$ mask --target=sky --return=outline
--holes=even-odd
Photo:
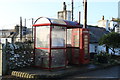
[[[13,29],[16,24],[20,25],[19,24],[20,17],[22,17],[23,21],[23,26],[24,24],[24,20],[26,17],[26,23],[28,27],[31,27],[31,18],[34,18],[34,20],[41,16],[53,18],[57,18],[57,12],[63,10],[63,2],[66,2],[67,8],[67,10],[71,10],[71,2],[72,0],[5,0],[0,0],[0,29]],[[110,20],[113,18],[111,17],[117,18],[118,16],[118,1],[120,0],[86,0],[88,1],[88,5],[87,10],[88,10],[87,17],[88,20],[87,21],[88,25],[97,25],[97,21],[101,19],[104,14],[105,18],[106,19]],[[74,19],[75,21],[78,20],[78,13],[80,10],[81,14],[81,23],[83,23],[83,0],[74,0],[72,1],[74,1]]]

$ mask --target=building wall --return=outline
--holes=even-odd
[[[99,53],[101,51],[105,52],[106,51],[106,47],[102,46],[97,43],[92,43],[91,45],[90,43],[89,50],[90,48],[90,53]]]
[[[96,43],[92,43],[94,44],[90,44],[89,47],[90,50],[88,51],[91,53],[98,53],[98,44]]]
[[[118,23],[114,21],[110,21],[110,29],[113,29],[116,24],[117,26],[115,28],[115,32],[116,32],[120,33],[120,24],[118,24]]]
[[[11,32],[14,32],[14,30],[8,29],[6,30],[0,30],[0,38],[4,38],[9,36]]]
[[[115,28],[115,32],[116,32],[120,33],[120,26]]]
[[[71,11],[59,11],[58,14],[58,19],[71,20]]]
[[[110,29],[113,29],[115,25],[119,24],[118,23],[114,21],[110,21]]]
[[[100,51],[105,52],[106,52],[106,47],[105,46],[101,46],[96,43],[93,43],[89,45],[90,53],[99,53]],[[114,50],[116,51],[115,55],[120,55],[120,48]],[[113,54],[112,50],[110,48],[109,50],[109,54]]]
[[[12,41],[12,39],[11,38],[0,38],[0,43],[5,44],[6,43],[6,39],[7,39],[7,42],[11,43]]]
[[[106,29],[108,32],[109,28],[108,30],[109,26],[109,21],[107,20],[99,20],[98,23],[98,27],[102,27]]]

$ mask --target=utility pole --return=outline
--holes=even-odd
[[[83,4],[84,8],[84,23],[83,28],[87,28],[87,0],[84,0]]]
[[[74,5],[73,0],[72,1],[72,22],[74,19]]]
[[[20,17],[20,40],[22,43],[22,17]]]

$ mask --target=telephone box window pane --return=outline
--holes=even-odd
[[[67,47],[71,47],[72,45],[72,40],[71,42],[72,38],[72,29],[68,29],[67,32]]]
[[[88,45],[84,45],[85,48],[88,48]]]
[[[48,48],[49,46],[49,40],[50,34],[49,36],[50,32],[50,27],[48,26],[38,26],[40,27],[36,27],[36,47],[38,48],[39,47]]]
[[[66,40],[66,28],[64,27],[57,26],[53,26],[52,29],[52,47],[65,47],[65,46],[66,42],[65,44]]]
[[[79,42],[80,44],[79,37],[80,39],[79,34],[79,29],[73,29],[73,35],[72,39],[73,37],[72,43],[73,41],[73,45],[71,46],[75,47],[79,47]]]
[[[84,42],[85,45],[88,45],[88,42]]]
[[[64,55],[65,51],[64,49],[59,49],[57,50],[51,50],[52,63],[51,67],[52,65],[52,68],[57,67],[61,67],[65,66],[65,53]]]
[[[36,52],[35,57],[35,65],[38,66],[44,67],[48,68],[49,62],[49,55],[48,50],[40,49],[35,49],[35,54]]]
[[[88,58],[88,43],[89,45],[88,40],[88,35],[84,35],[84,53],[85,53],[84,57],[87,58]]]
[[[88,41],[87,37],[85,40],[84,38],[84,41]]]

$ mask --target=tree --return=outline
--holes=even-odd
[[[112,22],[113,21],[120,23],[120,18],[112,18]]]
[[[115,53],[115,48],[120,48],[120,34],[115,32],[111,32],[111,33],[104,35],[99,41],[99,45],[105,45],[106,46],[113,51],[114,55]]]

